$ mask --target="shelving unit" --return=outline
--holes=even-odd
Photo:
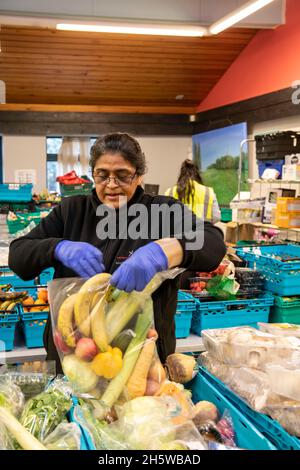
[[[25,345],[21,345],[16,347],[13,351],[5,352],[0,352],[0,364],[9,363],[7,364],[28,362],[35,361],[42,361],[46,359],[46,350],[43,348],[35,348],[27,349]],[[205,349],[201,337],[192,334],[188,337],[183,339],[177,339],[176,344],[176,352],[182,353],[187,352],[201,352],[205,351]]]
[[[29,349],[24,346],[17,346],[13,351],[5,352],[0,352],[0,365],[5,363],[9,364],[16,363],[21,363],[35,361],[42,361],[46,359],[46,350],[43,348],[35,348]]]

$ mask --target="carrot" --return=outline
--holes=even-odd
[[[150,367],[152,362],[155,349],[155,344],[157,337],[157,333],[156,335],[146,339],[137,361],[134,369],[127,383],[127,393],[130,400],[137,397],[144,396],[147,386],[147,378]]]

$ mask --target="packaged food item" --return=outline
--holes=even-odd
[[[240,368],[229,368],[234,369],[231,374],[228,384],[231,389],[248,403],[254,410],[259,411],[263,409],[267,402],[271,389],[269,378],[265,372],[258,370],[244,367]]]
[[[71,390],[64,380],[58,377],[47,390],[31,398],[27,401],[22,413],[20,420],[20,423],[34,436],[42,442],[49,434],[53,432],[58,425],[66,418],[67,413],[70,409],[72,405]]]
[[[300,367],[300,338],[292,337],[281,337],[262,332],[251,327],[239,327],[223,329],[215,329],[202,331],[202,336],[204,345],[209,352],[220,361],[232,365],[243,366],[265,370],[266,364],[294,365],[292,367]]]
[[[226,384],[230,383],[232,376],[235,371],[235,367],[224,363],[220,361],[210,353],[206,351],[199,356],[198,360],[199,364],[206,368],[212,375],[214,375]]]
[[[279,336],[294,336],[300,338],[300,325],[293,324],[287,323],[267,323],[259,322],[258,325],[259,329],[264,332]]]
[[[243,367],[229,365],[221,362],[214,358],[211,354],[206,352],[202,354],[199,359],[200,363],[212,374],[226,384],[233,391],[247,402],[255,410],[260,411],[266,404],[271,388],[270,381],[267,374],[260,370]]]
[[[300,402],[294,401],[284,397],[275,394],[269,396],[268,401],[265,408],[264,408],[263,412],[279,422],[282,426],[285,429],[291,434],[300,437]]]
[[[274,364],[266,365],[266,372],[273,392],[277,394],[282,395],[291,399],[296,400],[300,402],[300,368],[297,369],[284,367]]]
[[[80,450],[80,445],[81,433],[80,429],[77,424],[73,423],[60,423],[55,429],[44,441],[44,445],[50,450]]]
[[[38,362],[26,363],[15,366],[8,366],[7,368],[6,377],[12,381],[15,385],[19,386],[23,393],[26,399],[34,396],[44,391],[50,382],[56,375],[56,368],[55,361],[48,361],[42,362],[36,361]]]

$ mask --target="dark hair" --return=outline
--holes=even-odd
[[[194,195],[194,188],[192,182],[195,181],[199,183],[199,184],[203,184],[198,167],[194,164],[192,160],[186,159],[181,166],[180,173],[177,182],[177,189],[178,197],[181,202],[186,201],[189,205],[189,203],[193,203]]]
[[[140,145],[136,139],[126,133],[111,133],[100,137],[99,137],[91,148],[90,153],[91,157],[90,161],[90,165],[93,171],[97,161],[103,154],[109,153],[113,154],[120,153],[124,159],[131,163],[136,169],[136,174],[140,176],[146,173],[146,163],[145,156],[141,149]]]

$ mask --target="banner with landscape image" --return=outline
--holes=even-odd
[[[215,130],[197,134],[192,137],[193,147],[193,159],[200,169],[204,184],[213,188],[215,192],[220,206],[227,206],[237,193],[238,189],[238,175],[240,148],[241,141],[247,138],[247,126],[245,122],[238,124]],[[243,147],[242,170],[242,180],[241,191],[249,191],[247,180],[248,176],[248,154],[247,145]]]

